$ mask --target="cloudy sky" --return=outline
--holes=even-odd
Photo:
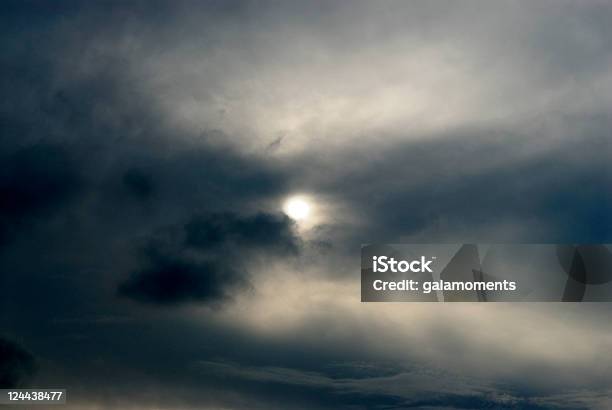
[[[69,389],[67,410],[320,409],[427,409],[512,408],[606,409],[612,407],[612,312],[610,304],[416,304],[360,303],[359,244],[412,242],[611,243],[612,5],[606,1],[348,1],[318,2],[184,1],[82,2],[6,1],[0,11],[0,387],[53,387]],[[310,212],[303,216],[286,202],[298,197]]]

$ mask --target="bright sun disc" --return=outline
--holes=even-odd
[[[308,203],[304,199],[300,198],[291,198],[284,204],[284,210],[287,215],[291,218],[295,220],[302,220],[308,217],[310,213],[310,207]]]

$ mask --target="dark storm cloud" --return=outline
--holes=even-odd
[[[376,208],[369,208],[378,226],[393,228],[392,234],[420,237],[443,236],[475,240],[551,242],[576,241],[584,243],[611,241],[612,221],[608,213],[612,207],[612,195],[604,187],[612,184],[606,155],[612,148],[603,132],[589,141],[571,141],[541,153],[525,157],[515,156],[502,144],[482,144],[470,147],[450,141],[438,143],[410,144],[385,157],[385,164],[371,164],[378,169],[386,168],[389,174],[377,174],[386,182],[365,183],[377,189],[367,195],[375,199]],[[508,230],[504,234],[495,227],[522,221],[533,226],[518,225],[516,231]],[[415,184],[411,180],[413,175],[422,175]],[[421,156],[426,149],[428,156]]]
[[[130,278],[119,287],[119,293],[141,302],[166,305],[188,302],[214,303],[225,300],[237,287],[245,285],[245,274],[227,265],[222,265],[209,261],[196,262],[183,259],[171,259],[164,257],[157,257],[150,261],[152,267],[143,271],[134,273]]]
[[[135,196],[140,199],[146,199],[150,197],[154,194],[155,188],[154,184],[150,175],[138,169],[133,168],[126,171],[123,176],[122,181],[126,188]]]
[[[199,215],[192,218],[184,226],[160,232],[151,239],[145,250],[146,262],[149,266],[132,274],[130,278],[119,286],[119,293],[138,301],[156,304],[177,304],[187,302],[197,302],[214,305],[229,298],[231,294],[249,285],[247,268],[249,259],[254,252],[268,258],[298,254],[299,241],[295,234],[293,224],[286,216],[263,213],[247,216],[227,212],[220,214]]]
[[[2,165],[0,172],[0,241],[9,239],[11,232],[23,224],[28,225],[34,217],[47,217],[54,211],[64,206],[79,194],[82,188],[82,181],[77,164],[65,146],[42,143],[19,149],[13,153],[6,155],[1,159]]]
[[[296,254],[298,250],[298,241],[295,235],[292,222],[287,216],[280,214],[276,215],[261,213],[251,216],[243,217],[230,213],[224,213],[195,217],[185,226],[186,234],[186,245],[197,248],[212,249],[222,246],[226,244],[251,248],[270,249],[282,254]]]
[[[77,167],[64,146],[39,144],[22,149],[2,160],[3,165],[0,176],[0,212],[7,217],[21,219],[53,207],[58,207],[76,194],[80,188],[80,182]]]
[[[72,374],[71,360],[86,361],[99,355],[87,346],[100,346],[102,323],[116,323],[98,319],[98,315],[117,319],[117,323],[127,323],[134,303],[125,303],[125,297],[147,304],[166,306],[191,302],[217,307],[250,286],[250,258],[282,258],[296,253],[299,245],[287,217],[264,211],[260,202],[285,195],[288,178],[274,165],[252,155],[238,153],[226,146],[230,135],[206,128],[192,132],[169,124],[131,72],[130,63],[102,45],[113,34],[99,32],[107,24],[96,13],[107,13],[123,21],[133,18],[112,6],[95,8],[91,15],[83,4],[46,15],[36,5],[13,7],[2,15],[2,62],[0,116],[0,232],[5,240],[0,258],[0,328],[29,335],[44,359],[51,359],[56,365],[45,365],[52,375],[56,366]],[[16,387],[29,370],[30,356],[17,346],[0,339],[0,380]],[[165,238],[162,245],[149,238],[144,253],[135,245],[167,225],[180,230],[180,238]],[[76,319],[58,333],[47,324],[67,316]],[[234,267],[225,258],[246,258]],[[190,221],[190,244],[182,221]],[[152,350],[160,345],[156,335],[151,335]],[[64,377],[44,379],[52,386]],[[214,243],[203,243],[212,231]],[[117,333],[111,341],[127,341]],[[28,323],[42,323],[46,324],[32,329]],[[140,380],[125,380],[130,385],[138,385]],[[131,363],[135,348],[125,358]],[[85,372],[88,379],[100,376]],[[124,297],[117,299],[117,288]]]
[[[323,164],[318,167],[330,167],[338,177],[316,181],[324,191],[331,195],[342,190],[341,198],[359,205],[359,214],[365,221],[362,236],[354,238],[355,244],[370,240],[374,242],[452,240],[490,241],[569,242],[607,242],[611,240],[612,222],[610,215],[612,196],[607,188],[612,182],[608,158],[612,150],[608,133],[610,116],[602,114],[589,120],[589,131],[579,137],[559,135],[563,142],[532,152],[528,149],[533,139],[504,131],[475,129],[393,144],[389,147],[369,147],[366,153],[359,147],[351,147],[346,154],[338,157],[338,164]],[[351,161],[359,163],[359,167],[343,167]],[[306,162],[318,161],[309,157]]]
[[[0,337],[0,388],[6,389],[13,388],[24,388],[27,381],[31,378],[35,371],[36,367],[34,358],[29,352],[19,345],[9,340]]]
[[[159,226],[175,223],[196,211],[224,212],[228,209],[253,212],[258,210],[257,201],[284,194],[288,178],[277,167],[251,155],[236,153],[223,143],[232,138],[224,132],[205,128],[194,131],[180,130],[161,113],[149,92],[134,75],[132,62],[116,53],[107,43],[111,38],[131,32],[144,40],[149,38],[145,26],[161,16],[174,16],[176,8],[167,3],[142,15],[139,4],[121,8],[117,2],[89,7],[77,2],[57,3],[46,15],[37,4],[26,2],[9,2],[2,17],[7,34],[0,41],[3,45],[1,82],[4,96],[0,105],[0,156],[3,166],[0,173],[0,231],[7,241],[28,221],[45,224],[49,215],[65,216],[75,203],[78,218],[105,220],[99,224],[93,221],[92,238],[114,227],[124,236],[141,233],[144,225],[150,231]],[[104,14],[126,30],[122,33],[105,29],[100,19]],[[225,14],[227,6],[211,6],[211,12]]]

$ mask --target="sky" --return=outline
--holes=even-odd
[[[68,388],[67,410],[324,409],[606,409],[612,407],[612,311],[607,303],[498,303],[492,304],[360,303],[360,244],[370,243],[611,243],[612,8],[608,1],[341,1],[152,1],[148,2],[6,1],[0,9],[0,387]],[[287,209],[287,201],[298,198],[308,207],[308,215],[299,219]]]

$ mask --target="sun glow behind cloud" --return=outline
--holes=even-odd
[[[297,221],[300,221],[308,218],[310,214],[311,210],[311,206],[307,200],[301,197],[296,196],[288,199],[285,203],[283,208],[286,214],[291,218]]]

